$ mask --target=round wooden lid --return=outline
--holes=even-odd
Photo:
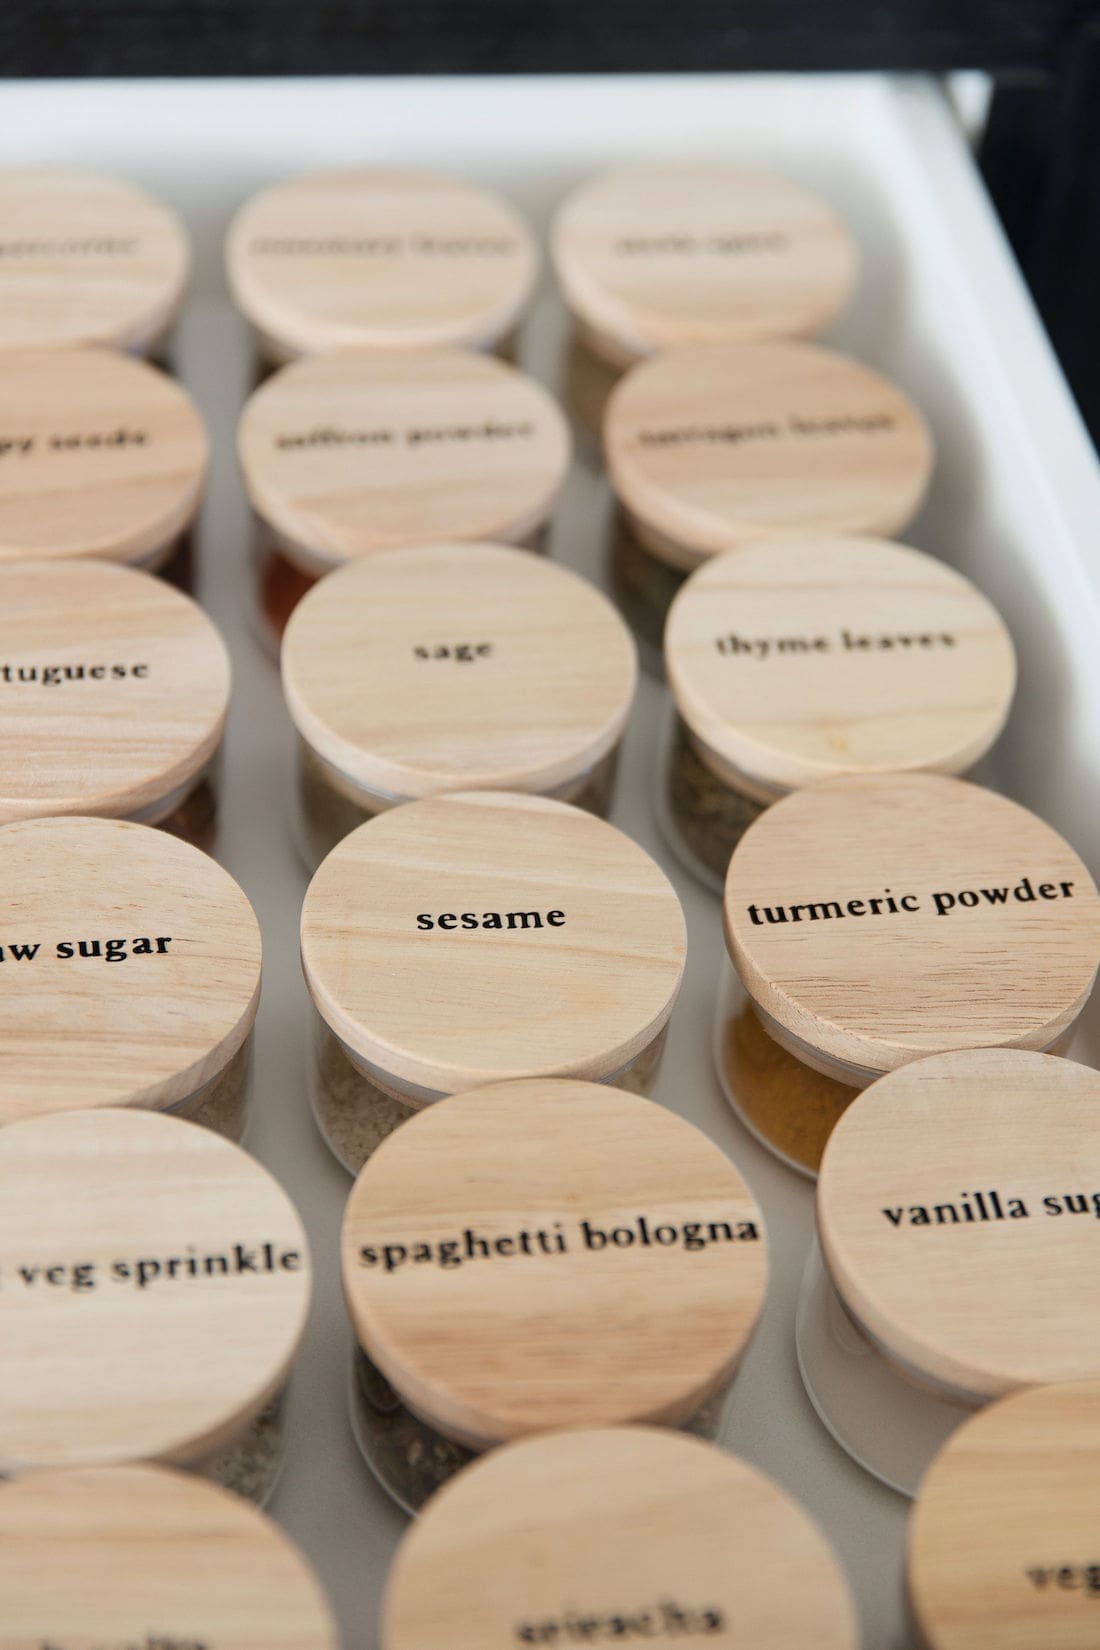
[[[624,366],[656,350],[693,342],[739,342],[812,333],[825,326],[849,296],[857,275],[860,253],[837,213],[822,198],[785,178],[723,165],[673,164],[622,167],[589,179],[567,198],[554,220],[551,241],[555,270],[567,304],[604,355]]]
[[[221,742],[229,701],[231,664],[218,631],[197,604],[158,578],[131,568],[96,562],[0,563],[0,823],[47,814],[77,813],[129,817],[149,812],[202,771]]]
[[[661,868],[628,835],[569,804],[516,793],[482,791],[427,798],[381,813],[344,839],[322,864],[307,891],[302,918],[302,957],[307,983],[321,1016],[352,1052],[401,1085],[422,1089],[426,1100],[491,1081],[526,1076],[611,1077],[633,1061],[666,1024],[679,990],[686,953],[686,925],[677,895]]]
[[[681,588],[672,605],[665,631],[665,667],[676,706],[719,776],[765,800],[838,773],[920,769],[960,773],[984,756],[1005,723],[1015,685],[1015,657],[1011,639],[997,611],[971,583],[933,556],[871,538],[800,539],[748,546],[704,563]]]
[[[1095,1650],[1100,1578],[1096,1531],[1100,1516],[1100,1382],[1083,1382],[1038,1388],[1014,1395],[974,1416],[954,1434],[924,1479],[910,1525],[908,1553],[909,1591],[913,1612],[930,1650],[1033,1650],[1040,1645],[1065,1650]]]
[[[644,1421],[680,1424],[726,1386],[745,1349],[763,1304],[768,1269],[761,1212],[735,1167],[701,1131],[661,1106],[604,1084],[530,1078],[475,1090],[426,1108],[388,1138],[362,1169],[347,1205],[341,1241],[345,1294],[357,1336],[369,1356],[415,1413],[445,1434],[479,1450],[521,1435],[564,1427]]]
[[[754,821],[734,852],[725,882],[726,939],[737,971],[781,1044],[831,1074],[840,1062],[858,1083],[923,1055],[985,1045],[1046,1049],[1072,1026],[1090,994],[1100,956],[1100,899],[1087,867],[1055,830],[1016,803],[979,786],[934,774],[841,777],[783,798]]]
[[[182,1102],[223,1069],[253,1027],[260,990],[261,942],[256,915],[239,885],[206,854],[165,832],[134,824],[86,818],[20,821],[0,830],[0,1125],[30,1115],[82,1107],[123,1105],[167,1109]]]
[[[630,712],[638,676],[634,642],[614,607],[596,588],[566,568],[525,552],[487,544],[443,544],[384,553],[340,569],[316,585],[294,611],[281,648],[283,682],[291,717],[311,747],[354,783],[404,799],[459,787],[545,791],[571,780],[593,766],[617,744]]]
[[[295,362],[267,381],[248,401],[240,423],[238,447],[244,481],[256,511],[280,534],[287,552],[310,574],[387,547],[470,539],[525,540],[550,517],[569,465],[571,442],[564,415],[542,386],[494,358],[441,350],[388,355],[359,351]]]
[[[573,1432],[515,1443],[476,1462],[441,1490],[405,1535],[390,1573],[382,1611],[382,1650],[433,1650],[444,1640],[456,1650],[510,1650],[511,1646],[673,1640],[689,1650],[714,1642],[781,1650],[812,1644],[816,1650],[856,1650],[860,1636],[850,1590],[824,1537],[802,1508],[753,1466],[697,1440],[644,1427]]]
[[[1100,1073],[1067,1059],[1017,1050],[982,1049],[931,1057],[888,1075],[862,1094],[839,1120],[824,1153],[817,1193],[818,1228],[828,1271],[851,1314],[888,1356],[919,1380],[976,1403],[1031,1384],[1100,1377],[1100,1319],[1080,1308],[1094,1271],[1100,1180]]]
[[[3,168],[0,179],[0,350],[102,344],[123,349],[142,349],[151,345],[172,321],[181,301],[190,266],[188,237],[179,216],[134,184],[88,171],[47,168]],[[0,389],[0,408],[9,400]]]
[[[816,346],[794,343],[686,345],[636,366],[613,391],[603,423],[606,457],[615,492],[650,549],[668,563],[688,571],[710,555],[757,539],[852,532],[891,535],[912,520],[923,497],[932,469],[932,441],[922,416],[900,390],[861,364]]]
[[[280,1528],[247,1502],[193,1475],[150,1465],[55,1471],[0,1485],[0,1650],[81,1650],[89,1644],[151,1650],[338,1650],[339,1636],[321,1587],[305,1559]]]
[[[150,1460],[198,1464],[233,1442],[282,1388],[304,1331],[311,1289],[307,1238],[290,1199],[269,1173],[249,1155],[208,1128],[151,1112],[107,1109],[28,1118],[0,1130],[0,1382],[0,1473]]]
[[[110,350],[0,352],[0,561],[18,558],[94,557],[131,563],[153,558],[183,532],[194,516],[202,495],[207,462],[207,438],[201,418],[185,390],[163,372]]]
[[[234,299],[251,322],[287,357],[349,348],[404,349],[446,344],[490,348],[511,330],[527,303],[538,269],[538,251],[526,223],[502,198],[465,181],[418,172],[363,168],[306,174],[277,183],[251,198],[237,213],[227,236],[227,272]]]

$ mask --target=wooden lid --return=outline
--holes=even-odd
[[[932,442],[921,414],[896,387],[858,362],[814,346],[796,343],[685,345],[635,367],[613,391],[603,423],[606,457],[615,491],[649,548],[670,564],[688,570],[709,556],[757,539],[852,532],[891,536],[914,517],[932,472]]]
[[[49,814],[76,813],[131,817],[150,811],[202,771],[221,742],[229,702],[231,664],[218,631],[197,604],[151,574],[104,562],[66,563],[0,562],[0,822]]]
[[[140,825],[84,818],[23,821],[0,828],[0,1125],[28,1115],[82,1107],[124,1105],[167,1109],[180,1103],[224,1068],[252,1028],[259,997],[261,944],[257,919],[243,891],[213,859],[170,834]]]
[[[889,1075],[859,1096],[837,1124],[826,1148],[818,1182],[818,1227],[832,1281],[854,1317],[891,1358],[918,1379],[974,1403],[1027,1385],[1100,1376],[1100,1318],[1080,1309],[1095,1269],[1100,1178],[1100,1072],[1062,1058],[1013,1050],[985,1049],[936,1056]]]
[[[587,812],[556,801],[514,793],[481,791],[426,798],[382,813],[346,837],[321,865],[307,892],[302,917],[302,955],[307,984],[322,1017],[352,1052],[401,1085],[425,1090],[424,1100],[496,1080],[526,1076],[612,1077],[633,1060],[666,1024],[680,987],[686,951],[685,920],[675,891],[660,867],[628,836]]]
[[[78,1650],[90,1643],[148,1650],[338,1650],[339,1636],[323,1593],[307,1561],[278,1526],[245,1501],[193,1475],[155,1467],[131,1466],[51,1472],[0,1485],[0,1650],[24,1650],[33,1645]]]
[[[606,1085],[532,1078],[464,1093],[423,1110],[387,1139],[361,1172],[346,1208],[341,1260],[348,1306],[359,1341],[398,1393],[429,1424],[475,1449],[562,1426],[686,1421],[727,1384],[744,1351],[762,1308],[768,1269],[761,1212],[735,1167],[703,1133],[665,1108]]]
[[[832,1075],[837,1061],[863,1080],[923,1055],[985,1045],[1046,1049],[1074,1023],[1090,993],[1100,956],[1100,898],[1085,864],[1053,829],[1011,800],[965,781],[929,774],[843,777],[787,796],[757,818],[734,851],[725,886],[726,938],[735,967],[780,1043]]]
[[[930,1650],[1033,1650],[1037,1646],[1057,1646],[1057,1650],[1094,1650],[1100,1582],[1097,1541],[1100,1518],[1100,1383],[1088,1382],[1038,1388],[1012,1396],[974,1416],[954,1434],[925,1477],[910,1525],[908,1557],[909,1592],[913,1610]]]
[[[107,350],[15,351],[0,354],[0,561],[18,558],[94,557],[131,563],[154,558],[186,529],[198,508],[205,479],[208,447],[203,422],[186,392],[162,371]]]
[[[489,348],[510,331],[527,303],[537,273],[538,253],[527,224],[501,197],[461,180],[416,172],[363,168],[312,173],[282,181],[253,196],[237,213],[227,236],[227,272],[234,298],[247,317],[288,356],[349,348],[405,349],[447,344]]]
[[[719,776],[765,800],[838,773],[915,769],[963,772],[983,756],[1004,726],[1017,675],[1012,641],[998,612],[970,582],[930,554],[872,539],[839,537],[756,544],[706,562],[692,575],[673,601],[665,632],[665,667],[676,706]]]
[[[841,219],[823,199],[787,179],[723,165],[654,164],[619,168],[590,179],[572,193],[559,210],[552,229],[552,255],[566,302],[610,357],[625,365],[650,352],[692,342],[740,342],[813,333],[826,324],[848,297],[858,271],[859,251]]]
[[[309,573],[388,547],[471,539],[524,540],[550,516],[570,463],[570,438],[564,415],[542,386],[494,358],[443,350],[389,355],[358,351],[297,362],[272,377],[249,399],[242,416],[237,444],[244,480],[255,509],[284,539],[286,551]]]
[[[486,544],[443,544],[384,553],[338,570],[315,586],[292,615],[282,646],[283,683],[292,719],[312,748],[354,783],[404,799],[458,787],[547,791],[585,772],[616,746],[630,712],[638,676],[634,643],[613,605],[594,587],[564,567],[522,551]]]
[[[753,1466],[697,1440],[647,1428],[620,1428],[563,1434],[516,1443],[475,1463],[441,1490],[406,1534],[395,1558],[383,1603],[382,1650],[433,1650],[444,1641],[455,1650],[508,1650],[518,1643],[542,1645],[673,1639],[687,1650],[712,1642],[772,1650],[812,1645],[818,1650],[855,1650],[860,1638],[850,1590],[824,1537],[802,1508]]]
[[[190,250],[186,232],[179,216],[134,184],[88,171],[45,168],[0,168],[0,350],[102,344],[124,349],[140,349],[152,344],[173,319],[180,303],[190,268]],[[0,390],[0,407],[8,400]]]
[[[0,1131],[0,1295],[0,1473],[150,1460],[199,1464],[235,1440],[283,1387],[303,1333],[309,1304],[310,1272],[306,1235],[293,1205],[273,1177],[249,1155],[208,1128],[155,1113],[122,1109],[83,1111],[26,1119]]]

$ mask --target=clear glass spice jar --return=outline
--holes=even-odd
[[[712,1438],[720,1431],[724,1397],[755,1327],[766,1289],[767,1251],[761,1212],[734,1165],[701,1131],[661,1106],[611,1086],[550,1078],[493,1084],[435,1104],[392,1136],[361,1171],[346,1210],[341,1244],[345,1294],[359,1346],[351,1407],[357,1439],[381,1483],[407,1511],[414,1511],[472,1455],[533,1432],[631,1422],[676,1426]]]
[[[186,1466],[257,1502],[267,1499],[282,1460],[281,1397],[304,1332],[310,1298],[310,1261],[305,1232],[290,1200],[270,1174],[232,1142],[179,1119],[133,1109],[96,1109],[25,1118],[0,1130],[0,1274],[19,1283],[0,1296],[0,1323],[7,1354],[0,1369],[0,1471],[5,1476],[82,1466],[156,1462]]]
[[[231,691],[230,661],[224,642],[211,621],[191,599],[138,569],[97,561],[73,562],[0,561],[0,822],[64,814],[98,815],[156,825],[211,853],[217,842],[217,769]]]
[[[294,822],[297,841],[311,872],[344,836],[368,819],[405,800],[458,788],[524,791],[557,797],[605,817],[610,807],[619,743],[633,703],[637,674],[635,644],[611,603],[593,586],[563,567],[503,546],[443,544],[380,553],[329,574],[299,605],[288,626],[282,650],[283,687],[296,733]]]
[[[359,350],[304,360],[283,369],[251,397],[242,414],[238,442],[242,473],[256,516],[256,559],[262,634],[276,647],[295,605],[324,572],[385,549],[449,542],[490,540],[541,551],[572,454],[568,426],[558,406],[537,383],[499,361],[456,350],[413,351],[388,355]]]
[[[731,854],[746,829],[768,805],[792,790],[839,774],[926,770],[953,774],[968,771],[985,756],[1005,724],[1016,683],[1014,646],[1001,618],[984,596],[960,574],[923,552],[869,538],[810,538],[758,544],[708,560],[683,584],[670,609],[664,640],[665,667],[674,709],[660,767],[657,812],[666,836],[682,861],[708,886],[720,893]]]
[[[140,1108],[176,1113],[236,1141],[245,1133],[251,1089],[252,1034],[260,993],[261,943],[256,913],[235,881],[207,855],[165,832],[126,822],[76,817],[20,821],[0,827],[0,1045],[0,1125],[41,1114],[94,1107]]]
[[[529,1076],[573,1076],[647,1092],[654,1081],[684,967],[687,936],[680,902],[663,871],[636,843],[609,824],[570,804],[519,793],[480,791],[425,798],[381,813],[343,839],[315,873],[302,908],[301,951],[306,982],[317,1011],[309,1096],[323,1134],[337,1158],[354,1174],[389,1133],[426,1105],[485,1083]]]
[[[883,1077],[858,1098],[839,1123],[824,1154],[816,1195],[819,1244],[805,1278],[796,1327],[800,1366],[811,1401],[831,1434],[864,1468],[903,1494],[913,1495],[940,1447],[974,1411],[1007,1394],[1048,1383],[1100,1378],[1100,1332],[1080,1304],[1092,1276],[1100,1180],[1100,1073],[1070,1060],[1018,1050],[973,1049],[919,1060]]]
[[[621,373],[647,356],[683,344],[736,343],[815,334],[829,322],[848,299],[858,274],[859,250],[844,224],[826,200],[789,179],[721,164],[679,163],[622,166],[586,180],[567,197],[556,214],[551,233],[551,251],[558,283],[573,323],[566,376],[570,408],[581,426],[598,437],[608,396]]]
[[[843,776],[793,793],[769,808],[744,834],[730,861],[724,897],[726,942],[732,964],[720,989],[714,1051],[720,1083],[739,1118],[768,1149],[804,1174],[815,1175],[832,1129],[859,1092],[887,1072],[925,1055],[984,1047],[1063,1052],[1090,995],[1100,958],[1100,898],[1087,867],[1055,830],[1013,801],[965,781],[931,773]]]
[[[773,342],[680,346],[632,368],[609,400],[604,425],[605,452],[617,509],[611,542],[611,577],[622,609],[643,645],[643,655],[659,670],[665,620],[673,598],[689,573],[711,556],[760,540],[859,533],[891,537],[914,517],[923,499],[932,470],[932,442],[924,419],[900,389],[856,361],[807,343]]]

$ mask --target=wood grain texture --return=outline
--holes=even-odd
[[[222,637],[197,604],[161,580],[132,568],[95,561],[32,563],[0,563],[0,822],[66,813],[157,817],[157,807],[204,769],[221,743],[230,696],[230,662]]]
[[[390,547],[462,540],[526,541],[551,515],[570,463],[571,442],[566,420],[551,396],[537,383],[495,359],[453,349],[387,354],[350,351],[294,363],[267,381],[246,404],[239,429],[238,450],[244,482],[256,511],[279,535],[286,553],[307,573],[317,574],[344,560]]]
[[[988,1046],[1047,1049],[1073,1025],[1090,995],[1100,957],[1100,899],[1088,869],[1059,834],[1017,803],[965,781],[931,774],[842,777],[786,796],[751,825],[733,854],[725,889],[725,934],[734,966],[780,1043],[827,1074],[858,1083],[926,1054]],[[918,904],[890,912],[886,895]]]
[[[685,924],[678,898],[662,869],[627,835],[571,805],[519,794],[485,791],[423,799],[382,813],[344,839],[323,863],[309,887],[302,913],[302,956],[307,985],[322,1017],[352,1052],[391,1078],[439,1094],[524,1075],[608,1078],[634,1059],[666,1024],[679,991],[686,952]],[[458,920],[466,912],[479,919],[488,913],[538,913],[540,922],[464,929]],[[418,927],[418,916],[455,915],[455,924],[444,930]]]
[[[186,391],[163,372],[110,350],[0,350],[0,561],[21,558],[93,557],[126,562],[156,561],[193,520],[202,497],[209,448],[202,419]]]
[[[1091,1200],[1100,1182],[1100,1073],[1066,1059],[1014,1050],[985,1049],[935,1056],[894,1072],[862,1093],[839,1121],[826,1148],[817,1185],[818,1230],[829,1273],[847,1308],[876,1344],[914,1380],[976,1404],[1028,1385],[1100,1377],[1100,1321],[1081,1307],[1093,1276],[1100,1230]],[[1076,1213],[1063,1199],[1084,1196],[1086,1210]]]
[[[55,1471],[0,1485],[0,1650],[46,1645],[81,1650],[90,1645],[217,1646],[217,1650],[338,1650],[339,1636],[321,1586],[304,1557],[274,1523],[243,1500],[196,1477],[164,1468],[135,1466]]]
[[[261,941],[256,915],[239,885],[207,855],[163,831],[124,822],[75,818],[17,822],[0,828],[0,1047],[0,1124],[50,1111],[96,1106],[137,1106],[165,1109],[183,1101],[226,1066],[253,1027],[260,991]],[[123,945],[124,961],[107,961],[107,940]],[[149,952],[135,948],[140,938],[153,942]],[[79,942],[96,949],[82,958]]]
[[[857,532],[890,537],[912,519],[921,503],[932,469],[932,439],[922,416],[898,388],[856,361],[808,343],[682,345],[634,367],[613,391],[604,416],[604,451],[614,490],[646,548],[672,565],[688,571],[711,555],[758,539]]]
[[[307,1240],[297,1213],[277,1182],[253,1158],[208,1129],[141,1110],[97,1110],[28,1119],[0,1131],[0,1318],[5,1356],[0,1366],[0,1472],[7,1476],[47,1468],[105,1465],[154,1460],[195,1465],[235,1440],[282,1388],[305,1328],[311,1286]],[[236,1244],[256,1258],[269,1243],[279,1265],[233,1270]],[[228,1257],[230,1271],[204,1271],[207,1255]],[[293,1268],[280,1264],[288,1253],[297,1257]],[[186,1272],[191,1255],[200,1272]]]
[[[805,1512],[756,1468],[705,1443],[649,1429],[621,1428],[577,1432],[513,1444],[476,1463],[443,1489],[407,1533],[394,1561],[383,1604],[382,1650],[432,1650],[444,1641],[455,1650],[507,1650],[524,1624],[537,1634],[556,1622],[561,1643],[572,1619],[594,1617],[610,1640],[614,1617],[636,1618],[645,1636],[672,1637],[687,1650],[717,1641],[769,1650],[812,1644],[816,1650],[855,1650],[859,1637],[850,1590],[826,1541]],[[719,1629],[703,1624],[708,1610],[720,1618]]]
[[[962,773],[983,757],[1005,724],[1016,683],[1015,651],[1001,616],[974,585],[932,555],[870,538],[810,538],[752,545],[705,562],[690,578],[673,601],[665,631],[665,671],[680,715],[701,744],[701,757],[726,781],[762,801],[840,773],[918,769]]]
[[[1085,1382],[1038,1388],[1009,1397],[972,1418],[952,1437],[924,1478],[910,1526],[907,1569],[911,1607],[929,1650],[1031,1650],[1039,1644],[1052,1650],[1091,1650],[1096,1643],[1097,1577],[1096,1529],[1100,1513],[1100,1382]]]
[[[243,205],[229,228],[226,245],[227,274],[236,303],[282,359],[344,348],[403,349],[447,345],[490,349],[512,330],[528,302],[538,268],[537,246],[524,220],[502,197],[458,179],[419,172],[364,168],[309,173],[270,185]]]
[[[282,648],[282,679],[290,714],[299,732],[323,760],[360,785],[405,799],[458,787],[545,791],[584,774],[618,744],[633,702],[637,678],[636,649],[616,609],[595,587],[562,566],[520,551],[487,544],[442,544],[378,554],[338,570],[314,587],[291,617]]]
[[[627,366],[652,352],[681,344],[744,341],[811,334],[825,326],[850,295],[858,273],[859,251],[844,223],[825,200],[785,178],[726,165],[656,164],[616,168],[580,184],[558,209],[550,234],[554,268],[566,303],[600,354],[615,365]]]

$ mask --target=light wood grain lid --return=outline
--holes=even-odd
[[[595,587],[567,569],[526,552],[487,544],[440,544],[383,553],[341,568],[315,586],[293,612],[282,646],[282,676],[287,702],[298,731],[323,758],[354,782],[405,799],[457,787],[547,790],[581,775],[615,747],[629,716],[637,680],[636,650],[629,632],[612,604]]]
[[[446,344],[488,348],[511,330],[528,301],[537,271],[538,255],[532,235],[521,217],[499,196],[461,180],[418,172],[362,168],[311,173],[274,184],[245,202],[230,226],[226,246],[228,279],[236,302],[248,318],[288,354],[308,354],[346,348],[401,349]]]
[[[744,1351],[763,1303],[768,1268],[761,1211],[732,1163],[701,1131],[661,1106],[606,1085],[548,1079],[528,1080],[476,1089],[429,1107],[388,1138],[360,1173],[346,1210],[341,1243],[345,1292],[357,1336],[370,1357],[409,1405],[431,1425],[476,1448],[563,1426],[685,1421],[728,1382]]]
[[[831,319],[849,295],[858,271],[859,252],[843,221],[822,198],[786,178],[727,166],[674,163],[627,166],[596,175],[573,191],[559,209],[552,228],[551,247],[557,277],[570,310],[600,339],[604,352],[626,364],[656,350],[693,342],[737,342],[814,333]]]
[[[977,1403],[1027,1385],[1100,1376],[1100,1318],[1080,1307],[1094,1275],[1100,1230],[1094,1196],[1100,1185],[1100,1073],[1063,1058],[1014,1050],[984,1049],[932,1056],[872,1084],[845,1112],[826,1147],[818,1185],[818,1228],[830,1275],[853,1316],[890,1357],[922,1380]],[[1067,1196],[1086,1205],[1083,1213],[1065,1205]]]
[[[507,1650],[514,1645],[673,1639],[687,1650],[718,1642],[761,1650],[855,1650],[860,1638],[850,1590],[824,1537],[801,1507],[753,1466],[697,1440],[646,1428],[619,1428],[562,1434],[515,1443],[478,1461],[444,1487],[402,1539],[383,1599],[382,1650],[433,1650],[443,1642],[457,1650]]]
[[[201,417],[185,390],[163,372],[109,350],[0,352],[0,561],[21,558],[91,557],[137,563],[165,549],[192,522],[201,498],[207,463],[207,438]]]
[[[125,1105],[166,1109],[188,1098],[224,1068],[252,1028],[260,991],[261,941],[256,915],[239,885],[207,855],[165,832],[136,824],[85,818],[22,821],[0,828],[0,1046],[0,1124],[30,1115],[82,1107]],[[114,941],[113,955],[123,960],[107,960],[107,941]]]
[[[119,565],[91,561],[82,563],[0,562],[0,823],[47,814],[77,813],[129,817],[150,810],[203,770],[220,743],[229,703],[231,664],[219,633],[197,604],[154,576]]]
[[[890,536],[912,519],[924,495],[932,467],[932,441],[922,416],[898,388],[860,363],[816,346],[798,343],[684,346],[637,365],[614,389],[604,418],[604,445],[614,490],[650,549],[672,565],[688,570],[711,555],[758,539],[853,532]]]
[[[239,426],[238,449],[244,481],[256,511],[284,538],[286,551],[309,573],[388,547],[469,539],[524,540],[550,516],[569,466],[571,444],[565,416],[542,386],[496,359],[459,351],[438,350],[385,355],[360,350],[296,362],[269,379],[248,401]]]
[[[338,1650],[339,1636],[321,1587],[306,1560],[277,1525],[245,1501],[193,1475],[148,1465],[55,1471],[0,1485],[0,1650],[26,1650],[31,1645],[80,1650],[91,1644],[142,1650]]]
[[[765,811],[748,830],[733,854],[725,887],[726,939],[737,971],[780,1039],[808,1057],[825,1056],[869,1077],[926,1054],[986,1046],[1048,1048],[1075,1021],[1090,993],[1100,957],[1100,898],[1085,864],[1051,827],[1013,801],[965,781],[929,774],[842,777],[792,794]]]
[[[248,1154],[208,1128],[151,1112],[107,1109],[29,1118],[0,1131],[0,1325],[5,1355],[0,1362],[0,1473],[152,1460],[198,1464],[234,1441],[282,1389],[304,1330],[311,1286],[307,1240],[296,1210],[274,1178]]]
[[[686,954],[686,927],[677,894],[659,866],[623,832],[571,805],[516,793],[482,791],[418,800],[379,815],[344,839],[323,863],[309,887],[302,915],[302,955],[307,984],[323,1019],[353,1052],[392,1078],[438,1095],[523,1075],[608,1078],[632,1061],[664,1027],[678,993]],[[503,926],[462,927],[464,913],[478,919],[496,913]],[[440,915],[456,916],[455,926],[438,927]]]
[[[767,798],[839,773],[918,769],[963,772],[987,752],[1006,720],[1016,680],[1014,647],[999,613],[970,582],[930,554],[869,538],[807,538],[752,546],[707,561],[687,580],[672,604],[665,632],[665,669],[679,713],[703,746],[710,765],[733,785],[745,780]]]
[[[180,216],[134,184],[90,171],[44,168],[0,168],[0,350],[97,344],[141,349],[153,342],[172,320],[181,301],[190,266],[190,247]],[[0,406],[7,397],[0,389]]]
[[[909,1593],[915,1617],[931,1650],[1035,1650],[1036,1645],[1064,1650],[1095,1650],[1100,1582],[1097,1529],[1100,1519],[1100,1383],[1084,1382],[1037,1388],[1008,1397],[969,1420],[953,1435],[925,1477],[910,1524],[908,1550]]]

